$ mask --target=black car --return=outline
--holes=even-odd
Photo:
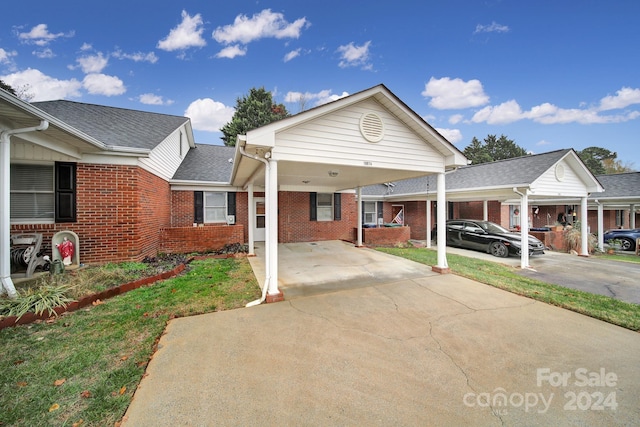
[[[631,251],[635,250],[636,243],[636,239],[640,237],[640,229],[636,228],[637,229],[618,229],[608,230],[604,233],[603,238],[604,243],[608,243],[612,240],[616,240],[620,241],[621,249],[627,251]]]
[[[446,241],[448,246],[452,246],[478,250],[486,252],[498,257],[507,257],[510,255],[520,256],[521,252],[521,234],[518,232],[512,232],[493,222],[476,220],[449,220],[446,224],[447,236]],[[534,237],[529,235],[528,246],[530,255],[544,254],[545,247],[541,241]]]

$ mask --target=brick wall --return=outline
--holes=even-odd
[[[279,192],[279,219],[279,243],[331,240],[341,240],[354,241],[354,227],[357,223],[357,206],[354,193],[343,193],[341,197],[342,214],[340,221],[310,221],[310,192]]]
[[[390,227],[368,228],[363,229],[363,243],[366,245],[393,245],[400,243],[407,242],[411,237],[411,227]]]
[[[77,168],[77,223],[33,224],[11,225],[11,233],[43,233],[43,250],[52,255],[51,240],[55,233],[65,230],[72,230],[78,235],[80,250],[80,261],[84,263],[101,263],[128,260],[141,260],[147,255],[155,255],[159,246],[159,228],[170,223],[170,191],[168,182],[134,166],[84,164],[78,163]]]
[[[244,243],[244,225],[205,225],[207,226],[189,227],[171,227],[160,229],[161,240],[160,252],[167,253],[211,252],[221,249],[227,244],[240,243]]]

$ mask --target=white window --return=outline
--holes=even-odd
[[[32,222],[53,221],[55,216],[54,168],[53,164],[45,165],[12,164],[10,168],[10,217],[12,222]]]
[[[377,203],[375,201],[363,202],[364,222],[366,224],[376,224],[377,220],[377,216],[376,207]]]
[[[226,200],[226,192],[204,192],[204,223],[211,223],[226,222],[226,215],[227,211]]]
[[[333,201],[334,198],[332,193],[317,193],[317,221],[330,221],[334,220],[334,216]]]

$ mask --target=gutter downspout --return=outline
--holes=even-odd
[[[521,196],[521,207],[520,205],[521,219],[520,223],[521,229],[521,269],[530,269],[529,262],[529,254],[528,233],[529,227],[528,204],[528,189],[525,189],[523,193],[519,191],[515,186],[512,191]]]
[[[1,283],[0,290],[0,294],[8,293],[9,298],[17,298],[17,293],[10,274],[11,270],[10,265],[11,261],[10,254],[10,139],[12,135],[46,130],[49,126],[48,120],[41,120],[40,125],[33,127],[5,130],[0,133],[0,203],[1,208],[0,212],[0,279]]]
[[[258,305],[265,301],[271,276],[270,269],[270,265],[269,252],[266,247],[266,242],[265,244],[265,281],[261,291],[261,298],[253,301],[246,304],[245,307],[250,307]],[[246,152],[243,145],[241,143],[238,147],[241,155],[261,162],[265,165],[265,187],[269,186],[268,185],[270,164],[268,160],[260,157],[256,155],[252,155]],[[270,231],[268,226],[265,230],[265,239],[268,243]],[[269,205],[270,203],[269,198],[265,198],[266,211],[269,212]]]

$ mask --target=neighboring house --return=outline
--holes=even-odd
[[[640,221],[640,211],[637,210],[637,206],[640,206],[640,172],[629,172],[617,174],[603,175],[596,176],[601,183],[606,191],[591,194],[589,199],[590,209],[598,210],[603,210],[604,221],[603,230],[619,228],[637,228]],[[589,219],[589,224],[592,231],[598,230],[597,216],[595,212],[590,212]]]

